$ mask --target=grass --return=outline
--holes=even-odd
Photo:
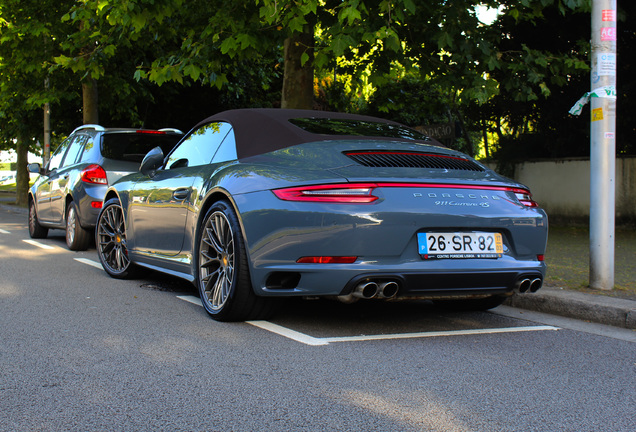
[[[548,285],[559,286],[568,289],[634,298],[636,299],[636,230],[625,228],[617,228],[615,234],[615,289],[611,291],[590,290],[589,285],[589,229],[585,227],[575,227],[551,226],[550,229],[546,257],[548,267],[546,281]]]
[[[10,184],[0,184],[0,191],[5,192],[15,192],[16,190],[16,184],[14,183]]]

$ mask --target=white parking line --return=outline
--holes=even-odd
[[[493,328],[479,329],[471,329],[451,331],[418,332],[414,333],[376,335],[327,338],[320,338],[327,342],[369,341],[372,340],[388,340],[395,339],[418,338],[430,337],[451,336],[508,333],[553,330],[559,330],[559,327],[547,326],[528,326],[524,327]]]
[[[247,323],[260,328],[287,338],[307,345],[313,346],[328,345],[329,341],[328,338],[316,338],[287,328],[267,321],[247,321]]]
[[[434,337],[471,335],[524,332],[535,331],[539,331],[560,330],[560,328],[548,325],[500,328],[473,329],[450,331],[418,332],[412,333],[377,335],[366,335],[339,337],[316,338],[305,334],[267,321],[258,320],[256,321],[246,321],[246,323],[301,343],[312,346],[320,346],[338,342],[352,342],[365,341]],[[194,296],[176,296],[180,299],[202,307],[202,304],[199,298]]]
[[[22,241],[24,242],[43,249],[51,250],[56,249],[56,247],[44,244],[33,240],[23,239]]]
[[[247,323],[302,343],[309,345],[315,346],[338,342],[353,342],[417,338],[485,334],[509,333],[535,331],[559,330],[559,327],[547,326],[536,326],[482,329],[472,329],[452,331],[445,331],[423,332],[397,334],[375,335],[367,335],[340,337],[315,338],[275,324],[265,321],[248,321]]]
[[[75,258],[73,259],[81,263],[97,268],[101,270],[103,269],[101,263],[97,262],[96,261],[84,258]]]
[[[5,234],[10,234],[10,232],[2,229],[0,229],[0,233]]]
[[[202,307],[203,306],[199,297],[191,296],[177,296],[177,298],[194,304]]]

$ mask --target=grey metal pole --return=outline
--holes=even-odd
[[[590,183],[590,288],[609,290],[614,289],[615,216],[615,199],[616,127],[616,41],[617,37],[616,22],[616,0],[593,0],[592,4],[591,89],[595,97],[591,97],[590,156],[591,166]]]

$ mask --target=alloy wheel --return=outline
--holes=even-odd
[[[128,268],[130,263],[127,246],[125,228],[121,207],[117,204],[113,204],[104,209],[98,221],[97,236],[97,246],[100,258],[102,263],[111,274],[115,274],[124,273]]]
[[[208,216],[202,231],[199,252],[199,282],[201,286],[202,300],[206,302],[212,311],[222,309],[232,292],[235,270],[235,248],[232,227],[224,212],[217,211]]]
[[[75,229],[77,222],[76,214],[74,206],[69,206],[67,217],[66,232],[67,245],[73,244],[75,239],[75,233],[76,235]]]

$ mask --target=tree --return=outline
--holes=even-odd
[[[0,5],[0,144],[3,148],[15,148],[17,155],[17,204],[25,204],[29,180],[29,176],[26,169],[28,151],[35,148],[37,140],[42,134],[42,108],[45,102],[55,103],[73,97],[65,88],[64,78],[51,73],[51,59],[57,50],[56,40],[65,33],[64,25],[56,26],[55,22],[61,11],[72,1],[27,2],[16,0],[1,0]],[[45,89],[45,81],[49,77],[50,87]]]

